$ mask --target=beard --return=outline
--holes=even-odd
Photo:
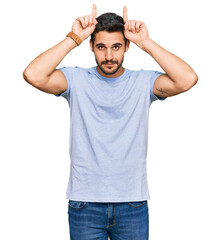
[[[107,61],[109,60],[105,61],[102,61],[100,65],[96,58],[95,56],[95,58],[96,62],[99,68],[104,74],[108,75],[112,75],[116,73],[120,68],[122,65],[124,58],[123,56],[121,63],[120,61],[120,63],[117,61]],[[102,68],[103,63],[104,64],[108,64],[109,63],[117,64],[117,68],[112,71],[113,72],[108,72],[103,69],[105,68]]]

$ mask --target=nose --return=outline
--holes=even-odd
[[[106,60],[110,61],[111,59],[112,61],[113,57],[112,50],[108,48],[107,47],[106,53],[106,57],[105,55]]]

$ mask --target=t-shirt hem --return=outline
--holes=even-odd
[[[80,198],[66,197],[67,200],[77,201],[88,202],[132,202],[150,200],[150,197],[146,197],[138,199],[137,198],[135,199],[108,199],[110,200],[104,199],[96,199]]]

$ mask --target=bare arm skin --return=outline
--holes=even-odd
[[[143,22],[134,20],[128,20],[127,11],[126,5],[123,10],[123,17],[125,24],[125,37],[129,40],[133,42],[143,50],[153,57],[156,61],[166,73],[162,75],[157,78],[154,84],[153,89],[154,94],[160,97],[166,97],[173,96],[186,91],[193,87],[198,81],[198,77],[192,68],[188,64],[178,57],[157,44],[153,40],[149,38],[149,34],[145,24]]]
[[[157,44],[151,39],[148,39],[140,43],[141,48],[152,56],[158,63],[166,73],[162,75],[157,78],[154,84],[153,89],[154,94],[160,97],[166,97],[173,96],[186,91],[193,87],[197,83],[198,79],[197,75],[193,70],[188,64],[178,57]]]
[[[23,74],[24,79],[30,84],[35,87],[42,91],[49,93],[58,94],[66,90],[67,88],[67,81],[64,75],[61,70],[55,69],[62,60],[71,50],[78,45],[70,38],[68,37],[53,47],[46,51],[41,54],[32,61],[24,71]]]
[[[67,37],[56,45],[41,54],[32,61],[26,68],[23,73],[23,77],[28,83],[42,91],[53,94],[59,94],[63,92],[67,89],[67,81],[63,72],[57,69],[56,68],[66,55],[73,49],[78,46],[71,38]],[[95,3],[93,6],[92,14],[77,18],[73,23],[71,31],[78,35],[84,41],[94,30],[97,23],[96,19],[97,11]]]

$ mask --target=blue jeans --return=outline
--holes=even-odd
[[[149,240],[149,217],[148,204],[147,200],[135,202],[119,202],[113,203],[87,202],[75,201],[69,200],[68,209],[70,236],[70,240],[108,240],[108,235],[110,236],[110,240]]]

